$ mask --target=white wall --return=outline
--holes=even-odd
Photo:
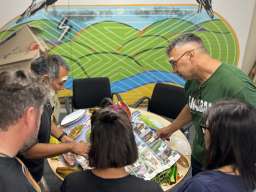
[[[251,39],[248,39],[250,31],[254,29],[250,27],[253,20],[253,15],[255,18],[254,9],[256,6],[256,0],[213,0],[213,9],[218,13],[225,18],[235,31],[239,40],[240,50],[240,58],[239,65],[246,73],[252,64],[251,61],[256,59],[251,57],[255,54],[251,51],[256,50],[256,41],[251,41]],[[153,4],[161,4],[165,3],[172,4],[181,4],[185,3],[190,4],[196,4],[196,0],[163,0],[159,1],[155,0],[101,0],[59,0],[56,4],[88,4],[92,5],[99,4]],[[7,1],[2,1],[0,9],[1,16],[0,17],[0,27],[19,14],[30,4],[31,0],[9,0]],[[253,39],[253,35],[249,36]],[[246,49],[249,45],[250,49]],[[247,50],[246,53],[245,55],[245,50]],[[256,27],[255,23],[254,28]]]
[[[243,61],[242,69],[247,73],[249,73],[250,70],[256,60],[256,26],[256,5],[255,3],[253,18],[251,24],[250,32],[248,37],[245,51]]]
[[[31,1],[32,0],[1,0],[0,13],[0,28],[9,21],[14,18],[20,14],[30,5]]]

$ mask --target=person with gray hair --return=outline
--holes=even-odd
[[[43,106],[47,98],[47,87],[30,74],[23,71],[8,72],[6,71],[1,73],[0,74],[0,147],[0,191],[9,192],[17,191],[21,192],[40,191],[40,189],[32,179],[32,178],[26,170],[25,166],[19,159],[15,157],[18,151],[23,151],[27,149],[36,142]]]
[[[68,73],[70,70],[69,66],[66,63],[63,58],[58,55],[51,55],[47,56],[42,56],[34,60],[31,64],[31,70],[37,74],[39,75],[43,75],[48,74],[49,79],[53,82],[51,82],[52,87],[55,91],[59,91],[59,90],[63,89],[64,84],[66,81],[68,77]]]
[[[47,56],[42,56],[32,61],[31,65],[31,69],[34,73],[38,75],[43,76],[44,80],[47,80],[51,86],[52,90],[51,93],[52,97],[50,99],[51,104],[54,108],[53,116],[54,118],[55,124],[58,120],[59,112],[59,104],[58,99],[56,95],[57,92],[64,89],[64,85],[68,78],[68,74],[70,69],[69,67],[61,56],[57,55],[51,55]]]
[[[78,143],[66,135],[63,130],[57,127],[56,122],[52,116],[53,111],[53,107],[51,103],[51,95],[44,106],[44,110],[41,118],[41,122],[38,137],[38,143],[33,146],[29,149],[19,154],[19,156],[27,166],[35,180],[46,190],[47,186],[45,181],[43,178],[44,162],[45,158],[54,156],[69,152],[75,153],[76,154],[83,155],[88,152],[89,145],[85,143]],[[50,85],[53,93],[63,88],[64,82],[66,81],[69,68],[61,57],[56,55],[45,57],[40,57],[33,61],[31,65],[31,71],[35,74],[46,84]],[[62,143],[58,144],[49,144],[50,136],[51,135],[58,139]]]
[[[192,120],[195,130],[195,135],[192,150],[192,175],[194,175],[202,170],[202,165],[205,160],[205,153],[203,135],[202,131],[200,128],[200,124],[202,117],[202,113],[206,111],[213,103],[221,99],[239,99],[255,106],[256,104],[256,88],[252,81],[248,77],[248,76],[231,64],[224,64],[210,55],[204,45],[203,40],[199,37],[191,33],[187,33],[179,37],[170,44],[167,50],[167,54],[173,71],[188,81],[185,83],[185,90],[187,101],[187,103],[172,124],[162,129],[158,129],[158,136],[162,138],[168,138],[172,133],[181,128]]]

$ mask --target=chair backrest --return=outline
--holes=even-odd
[[[106,77],[96,77],[94,78],[74,79],[73,82],[73,95],[72,100],[73,108],[78,109],[87,108],[91,108],[99,105],[103,98],[107,97],[111,98],[111,91],[110,82],[108,78]]]
[[[154,88],[152,95],[152,96],[148,105],[148,111],[167,117],[173,119],[175,119],[186,103],[185,99],[185,95],[184,88],[168,84],[158,83],[157,83]]]

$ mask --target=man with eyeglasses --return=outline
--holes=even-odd
[[[67,79],[69,70],[68,66],[62,58],[58,55],[51,55],[49,56],[42,56],[34,60],[31,64],[31,71],[39,77],[44,84],[49,84],[51,88],[50,92],[50,96],[44,106],[44,109],[41,118],[41,122],[38,137],[38,143],[33,146],[19,155],[21,159],[26,165],[30,171],[35,180],[44,188],[44,191],[47,191],[47,187],[43,178],[44,162],[45,158],[54,156],[69,152],[76,153],[74,154],[84,155],[89,150],[89,145],[82,143],[78,143],[74,141],[63,132],[63,130],[57,127],[57,121],[58,117],[55,116],[54,111],[56,107],[55,103],[56,99],[56,92],[62,90]],[[62,143],[58,144],[49,144],[50,136],[51,135],[58,139]]]
[[[185,89],[187,103],[178,116],[170,125],[157,131],[160,138],[169,138],[172,133],[186,125],[188,123],[192,121],[195,131],[195,135],[192,150],[192,176],[203,170],[202,166],[205,160],[204,142],[202,129],[200,127],[202,117],[202,113],[206,111],[213,103],[221,99],[236,98],[256,106],[256,87],[248,77],[248,76],[234,66],[229,64],[224,64],[210,56],[201,39],[196,35],[189,33],[190,34],[185,34],[179,37],[170,44],[167,51],[170,63],[174,71],[186,80]]]

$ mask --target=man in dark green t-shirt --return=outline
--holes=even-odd
[[[192,174],[194,175],[202,170],[202,165],[204,161],[205,154],[203,133],[200,127],[202,119],[202,114],[216,101],[224,99],[235,98],[253,105],[256,106],[256,87],[244,73],[232,65],[223,64],[210,56],[201,39],[197,36],[193,34],[186,34],[179,37],[171,43],[167,51],[168,56],[174,72],[175,72],[187,80],[185,86],[185,90],[187,101],[186,105],[172,124],[162,129],[158,130],[159,137],[164,138],[168,138],[172,133],[181,128],[192,120],[195,130],[195,136],[192,149]]]

